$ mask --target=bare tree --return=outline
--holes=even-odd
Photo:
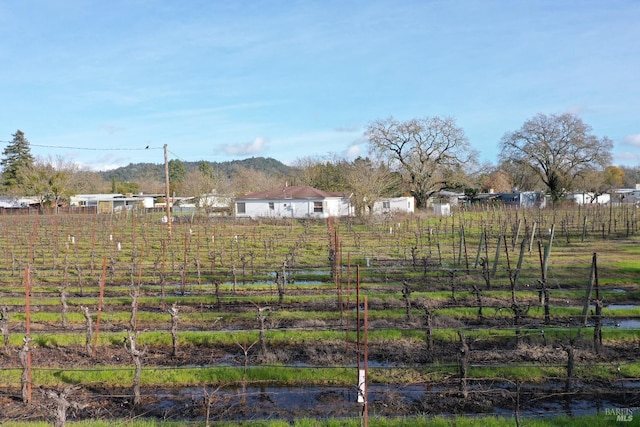
[[[460,340],[459,357],[459,389],[462,395],[466,399],[468,396],[467,381],[467,377],[469,354],[470,349],[468,345],[466,340],[466,336],[460,331],[458,331],[458,335]]]
[[[426,333],[427,351],[429,354],[429,361],[433,358],[434,345],[433,340],[433,313],[427,304],[424,305],[425,314],[424,318],[425,318]]]
[[[82,270],[80,264],[81,263],[76,263],[75,268],[76,266],[76,272],[78,280],[78,285],[82,296],[84,293],[84,283]]]
[[[572,388],[573,379],[575,374],[575,351],[573,341],[568,344],[561,346],[567,354],[567,365],[566,370],[567,374],[565,386],[565,393],[569,393]]]
[[[203,401],[205,408],[205,427],[210,427],[211,406],[219,399],[218,394],[217,394],[223,386],[218,386],[216,389],[209,391],[203,386]]]
[[[603,321],[602,310],[603,303],[601,299],[595,299],[595,316],[593,316],[595,321],[594,330],[594,334],[593,338],[594,346],[595,353],[599,355],[602,354],[602,325]]]
[[[278,290],[279,300],[279,304],[281,305],[283,304],[286,291],[287,277],[287,271],[286,273],[287,265],[286,259],[282,264],[280,272],[276,271],[276,285]]]
[[[450,270],[449,272],[451,289],[452,301],[455,304],[457,304],[456,291],[456,274],[455,270]]]
[[[245,194],[251,192],[274,189],[273,188],[283,185],[283,181],[282,177],[275,176],[267,174],[266,172],[249,168],[239,167],[234,170],[232,175],[230,188],[235,190],[235,194]],[[224,185],[220,191],[226,192],[225,191]]]
[[[10,333],[9,324],[8,307],[3,305],[0,309],[0,332],[3,337],[4,348],[5,352],[9,352],[9,343]]]
[[[62,325],[65,330],[68,326],[68,320],[67,316],[68,312],[67,293],[66,288],[67,290],[67,285],[65,284],[61,287],[60,296],[60,300],[62,308],[61,310],[62,324]]]
[[[440,189],[453,187],[450,178],[464,164],[468,166],[474,162],[477,156],[470,146],[462,128],[458,127],[453,118],[426,117],[421,119],[413,119],[403,122],[391,118],[374,121],[368,125],[365,134],[370,143],[371,151],[386,161],[390,168],[402,173],[408,182],[410,191],[415,198],[418,206],[425,206],[429,197]]]
[[[545,186],[540,177],[531,167],[522,167],[522,165],[510,159],[502,159],[499,165],[499,170],[503,171],[509,176],[510,184],[509,190],[516,188],[523,191],[541,191]]]
[[[496,192],[510,192],[514,186],[514,183],[512,178],[508,171],[502,168],[494,168],[489,165],[484,165],[480,168],[484,171],[478,177],[478,185],[483,192],[488,192],[492,190]]]
[[[244,405],[246,402],[246,395],[247,375],[249,359],[249,351],[260,341],[254,341],[251,345],[246,342],[241,343],[236,340],[236,344],[242,349],[244,357],[243,367],[242,388],[242,404]]]
[[[257,314],[256,319],[258,320],[259,328],[259,341],[262,358],[266,358],[267,352],[265,333],[266,325],[265,327],[266,316],[265,312],[269,311],[271,309],[268,307],[260,307],[254,303],[257,309]]]
[[[491,272],[489,266],[490,266],[490,262],[488,258],[489,257],[481,257],[480,260],[480,264],[482,268],[482,275],[486,285],[486,289],[489,290],[491,289]]]
[[[624,171],[616,166],[608,166],[602,170],[598,170],[594,169],[586,171],[576,178],[575,185],[576,189],[590,193],[584,202],[589,203],[594,203],[598,197],[604,194],[609,193],[614,189],[622,187],[624,180]]]
[[[188,172],[181,186],[183,193],[189,195],[199,197],[205,194],[212,193],[216,187],[216,181],[215,176],[211,175],[199,170],[197,170]]]
[[[21,379],[21,389],[22,399],[24,403],[29,403],[31,400],[30,388],[31,368],[29,357],[29,354],[32,349],[30,343],[32,340],[32,338],[25,336],[23,340],[25,345],[21,348],[18,353],[20,363],[23,369]]]
[[[172,340],[172,356],[176,357],[177,353],[177,338],[178,322],[179,318],[178,313],[178,307],[177,302],[174,302],[168,310],[169,315],[170,314],[172,322],[171,330]]]
[[[89,356],[93,356],[92,345],[93,330],[92,323],[92,318],[88,307],[84,306],[80,306],[81,309],[85,317],[86,331],[86,338],[85,347],[87,352]]]
[[[242,343],[236,340],[236,344],[242,349],[244,357],[243,366],[242,389],[242,404],[244,405],[246,402],[246,394],[247,376],[249,357],[249,351],[260,341],[255,341],[251,344],[248,344],[246,341]]]
[[[611,161],[612,142],[608,137],[598,138],[591,134],[592,129],[577,116],[573,114],[566,113],[559,115],[548,115],[540,114],[529,120],[517,131],[506,133],[503,137],[500,144],[500,159],[513,161],[518,166],[532,169],[540,178],[549,191],[553,200],[557,200],[568,190],[572,189],[575,179],[586,171],[607,166]]]
[[[411,296],[412,290],[409,284],[405,279],[403,283],[402,293],[405,304],[406,318],[407,322],[412,320],[411,307]]]
[[[132,299],[131,303],[131,307],[130,326],[132,330],[136,330],[137,328],[138,301],[140,292],[139,290],[139,286],[137,286],[132,283],[130,287],[130,295]]]
[[[70,195],[74,193],[73,186],[73,175],[79,171],[78,165],[68,161],[63,156],[52,157],[50,156],[46,158],[37,158],[32,165],[21,170],[21,176],[23,188],[27,195],[32,195],[38,198],[41,205],[48,203],[56,209],[60,202],[69,198]]]
[[[125,350],[133,359],[135,366],[134,382],[133,386],[134,396],[134,405],[139,405],[141,401],[140,385],[142,365],[141,360],[146,351],[137,349],[137,332],[132,335],[131,331],[127,331],[127,336],[125,339],[124,346]]]
[[[163,194],[165,191],[163,179],[159,177],[156,177],[150,174],[144,175],[135,179],[137,184],[140,192],[153,194],[154,193],[159,193]]]
[[[368,210],[371,215],[373,212],[373,206],[376,201],[385,196],[390,196],[400,191],[401,183],[396,175],[380,161],[358,158],[346,167],[346,179],[349,189],[353,191],[353,195],[352,199],[356,215],[361,216]]]
[[[513,319],[516,337],[516,345],[520,346],[522,342],[521,326],[521,322],[522,318],[526,316],[530,308],[530,304],[526,306],[512,302],[511,309],[513,313]]]
[[[78,169],[72,174],[71,186],[74,193],[79,194],[105,193],[109,191],[109,182],[106,181],[99,172],[82,169]],[[160,193],[161,183],[160,183],[157,191],[145,191],[149,193]]]
[[[622,187],[633,188],[638,183],[640,183],[640,165],[634,167],[624,166],[620,166],[620,168],[624,174]]]
[[[80,389],[78,386],[69,386],[59,393],[53,390],[42,390],[43,394],[54,402],[56,407],[55,414],[56,417],[54,425],[56,427],[63,427],[66,425],[67,411],[69,408],[82,409],[87,406],[76,402],[72,402],[68,400],[69,394],[73,391]]]
[[[476,298],[476,303],[478,307],[478,311],[477,315],[478,317],[478,321],[482,321],[483,317],[482,309],[483,310],[482,292],[475,282],[472,285],[473,290],[471,292]]]

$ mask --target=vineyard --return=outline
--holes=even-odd
[[[0,422],[155,419],[185,423],[266,419],[356,419],[454,415],[493,415],[523,419],[558,415],[605,414],[640,406],[640,227],[637,208],[631,206],[578,207],[520,210],[495,207],[462,210],[449,217],[415,216],[319,221],[284,220],[238,221],[226,218],[176,217],[172,225],[162,222],[162,214],[136,211],[107,215],[0,215],[0,330],[4,339],[0,353]]]

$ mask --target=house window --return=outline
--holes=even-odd
[[[236,205],[236,212],[240,214],[242,214],[246,213],[246,209],[245,202],[237,202]]]
[[[314,213],[322,213],[323,211],[323,206],[322,202],[314,202]]]
[[[383,206],[383,209],[390,209],[390,201],[384,201],[382,202]]]
[[[269,202],[268,205],[270,210],[274,210],[275,209],[274,202]]]

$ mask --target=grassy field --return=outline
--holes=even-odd
[[[269,418],[298,419],[311,412],[320,419],[336,417],[343,421],[360,413],[351,390],[357,385],[357,366],[368,366],[367,382],[385,390],[367,408],[384,426],[421,415],[491,414],[495,406],[511,412],[536,413],[560,391],[574,401],[603,400],[612,408],[638,406],[640,302],[640,233],[636,207],[592,207],[539,210],[513,210],[495,207],[457,213],[451,217],[405,216],[362,221],[347,219],[324,221],[235,221],[223,218],[183,218],[169,230],[156,213],[130,212],[112,215],[0,216],[0,306],[6,307],[4,322],[7,338],[0,374],[0,402],[9,408],[0,415],[3,426],[23,420],[47,420],[53,403],[38,390],[61,391],[74,385],[73,397],[86,406],[73,412],[75,418],[96,420],[106,413],[119,420],[135,417],[193,422],[207,418],[212,420]],[[328,388],[313,398],[313,410],[296,409],[296,402],[243,405],[242,388],[266,386]],[[34,392],[31,403],[21,402],[24,368],[19,355],[28,331],[31,342],[29,371]],[[437,388],[448,403],[436,394],[412,395],[407,386]],[[147,391],[155,387],[167,392],[176,404],[162,406],[160,394]],[[238,387],[241,395],[231,396],[204,391]],[[209,403],[188,405],[194,390]],[[298,420],[295,425],[328,425],[326,421]],[[136,384],[144,389],[140,401],[132,404]],[[332,395],[326,415],[319,400]],[[344,387],[346,395],[341,397],[330,387]],[[503,421],[482,417],[484,424]],[[429,417],[432,422],[451,422]]]

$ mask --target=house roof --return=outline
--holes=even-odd
[[[350,197],[350,193],[338,192],[327,192],[308,186],[283,186],[270,190],[251,193],[246,194],[238,199],[274,199],[278,200],[283,199],[306,199],[329,198],[340,197],[338,198]]]
[[[38,198],[34,197],[12,197],[0,196],[0,208],[21,208],[28,207],[31,205],[35,205],[39,204]]]

